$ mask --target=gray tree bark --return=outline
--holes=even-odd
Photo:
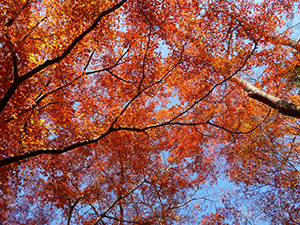
[[[236,77],[235,76],[232,80],[236,83],[242,86],[246,92],[247,92],[249,97],[257,100],[275,109],[279,112],[285,115],[297,118],[300,118],[300,106],[298,106],[294,104],[281,99],[271,95],[260,89],[259,89],[250,83],[240,78]]]

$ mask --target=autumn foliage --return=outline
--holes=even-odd
[[[263,1],[239,0],[234,1],[224,0],[167,0],[163,1],[151,0],[63,0],[9,0],[0,2],[0,174],[0,224],[239,224],[243,223],[300,224],[300,161],[299,138],[300,98],[297,85],[300,48],[293,31],[287,24],[298,12],[297,1],[267,0]]]

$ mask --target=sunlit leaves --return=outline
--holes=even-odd
[[[261,218],[277,223],[295,223],[299,206],[299,123],[293,118],[286,117],[251,97],[234,78],[242,78],[273,95],[297,105],[300,101],[293,82],[297,80],[298,56],[289,47],[296,48],[289,41],[293,31],[282,29],[287,19],[292,18],[294,9],[294,1],[184,1],[178,0],[156,1],[105,1],[83,0],[54,1],[50,0],[0,2],[0,59],[0,85],[1,105],[0,131],[1,193],[4,197],[0,201],[3,218],[10,223],[43,224],[57,223],[78,224],[107,223],[166,224],[217,223],[244,222],[244,209],[249,203],[254,205],[249,209],[253,215],[262,214]],[[231,192],[211,195],[211,190],[221,179],[226,179],[237,187]],[[213,202],[218,207],[212,211],[207,202]],[[285,80],[294,81],[287,85]]]

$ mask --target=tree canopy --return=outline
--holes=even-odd
[[[298,1],[266,0],[260,2],[249,0],[167,0],[163,1],[153,0],[63,0],[8,0],[0,2],[0,191],[0,223],[7,224],[236,224],[244,223],[300,224],[300,166],[299,133],[300,104],[298,71],[300,46],[292,28],[286,25],[298,12]]]

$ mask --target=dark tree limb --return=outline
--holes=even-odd
[[[91,25],[72,41],[72,42],[65,50],[62,54],[52,59],[46,61],[25,74],[17,79],[14,80],[14,81],[1,99],[0,102],[0,113],[4,110],[8,102],[11,98],[12,96],[22,83],[33,76],[39,72],[52,65],[59,62],[64,59],[81,40],[88,34],[95,29],[98,24],[102,18],[118,9],[119,8],[124,4],[125,4],[127,0],[123,0],[121,1],[110,8],[102,12],[95,20]]]

